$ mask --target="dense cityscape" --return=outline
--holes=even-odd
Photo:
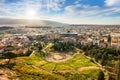
[[[1,32],[0,39],[1,40],[0,45],[5,46],[11,45],[15,47],[20,46],[25,47],[23,46],[27,46],[30,42],[30,39],[37,40],[39,36],[42,36],[47,41],[51,41],[58,38],[59,39],[61,39],[61,41],[65,42],[69,41],[75,43],[81,43],[82,45],[86,45],[90,43],[93,43],[91,44],[96,45],[104,47],[114,47],[119,48],[120,46],[120,26],[118,25],[71,25],[69,26],[56,27],[52,26],[28,26],[12,27],[0,27],[1,28]],[[2,31],[2,28],[6,28],[4,29]]]

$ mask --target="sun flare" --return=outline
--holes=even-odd
[[[36,19],[37,17],[37,11],[33,9],[30,9],[26,11],[25,16],[27,19]]]

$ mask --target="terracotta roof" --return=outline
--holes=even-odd
[[[4,49],[6,47],[4,46],[0,46],[0,50]]]

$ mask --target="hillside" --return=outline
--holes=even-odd
[[[22,19],[18,19],[4,18],[0,18],[0,25],[28,25],[33,26],[31,25],[35,26],[33,25],[42,26],[64,26],[69,24],[67,24],[54,21],[46,20],[34,20]]]
[[[44,59],[46,58],[43,57],[44,53],[45,55],[46,53],[36,51],[34,54],[28,57],[19,57],[12,59],[11,63],[10,66],[11,64],[11,69],[9,70],[10,69],[6,70],[9,72],[5,73],[9,79],[7,80],[11,79],[28,80],[93,80],[93,79],[97,80],[98,77],[101,70],[100,69],[97,65],[98,64],[96,64],[92,62],[83,55],[84,54],[79,53],[75,53],[71,59],[61,62],[55,63],[57,62],[50,62]]]

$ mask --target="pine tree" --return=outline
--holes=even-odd
[[[117,80],[120,80],[120,54],[118,57],[118,61],[116,69],[117,69]]]
[[[101,71],[100,70],[99,75],[97,80],[105,80],[104,75],[105,74]]]
[[[102,56],[101,63],[102,66],[105,66],[107,57],[106,53],[105,52]]]

